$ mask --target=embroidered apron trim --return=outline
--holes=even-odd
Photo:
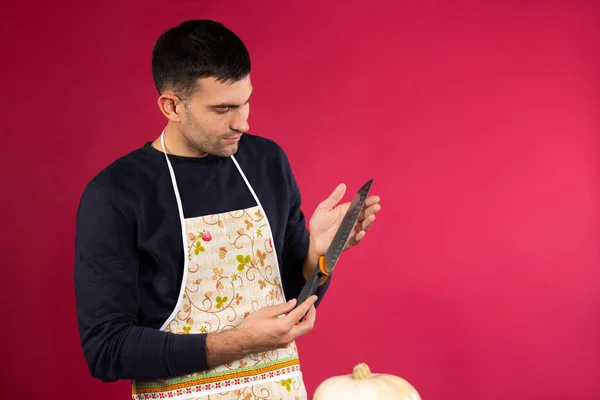
[[[223,393],[233,393],[236,399],[241,398],[234,393],[248,384],[240,384],[240,379],[235,380],[215,383],[182,388],[158,393],[149,393],[132,395],[132,400],[148,400],[153,399],[176,398],[177,400],[194,399],[198,399],[197,395],[206,396],[216,395]],[[297,372],[270,376],[263,379],[261,383],[277,382],[276,387],[281,386],[283,391],[292,392],[292,377],[302,376],[297,367],[290,367]],[[250,380],[251,383],[253,378],[245,378]]]
[[[211,384],[222,383],[216,387],[230,386],[224,381],[231,381],[231,384],[238,384],[252,382],[299,371],[299,361],[297,357],[289,357],[289,358],[272,362],[264,363],[256,367],[247,367],[240,369],[236,369],[234,373],[229,373],[217,372],[205,374],[195,374],[191,376],[182,378],[176,378],[165,381],[164,386],[157,382],[138,382],[136,387],[131,394],[138,394],[169,391],[184,388],[191,386]]]

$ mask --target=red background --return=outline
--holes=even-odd
[[[298,342],[309,393],[327,377],[349,373],[357,362],[367,362],[373,371],[396,374],[410,381],[425,399],[600,399],[599,142],[600,7],[596,1],[413,2],[376,1],[360,2],[202,2],[183,1],[142,2],[9,3],[2,8],[2,89],[3,151],[1,168],[3,223],[2,242],[4,329],[1,349],[3,398],[128,399],[129,383],[104,384],[90,377],[79,347],[72,280],[74,216],[84,183],[113,159],[158,136],[165,122],[157,109],[150,68],[151,48],[157,36],[169,26],[190,18],[213,18],[223,21],[243,38],[252,54],[254,94],[250,120],[251,132],[276,139],[288,153],[304,197],[304,209],[307,214],[343,180],[352,193],[368,178],[375,177],[373,192],[382,196],[382,212],[363,244],[342,257],[331,291],[319,310],[315,330]]]

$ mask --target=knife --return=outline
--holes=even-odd
[[[327,251],[324,256],[320,256],[318,263],[309,279],[307,280],[297,299],[296,307],[303,303],[307,298],[316,293],[319,281],[322,277],[330,275],[333,271],[346,244],[368,196],[373,180],[371,179],[361,187],[353,199]]]

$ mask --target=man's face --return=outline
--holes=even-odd
[[[241,135],[249,130],[248,120],[249,112],[249,101],[253,90],[249,76],[242,80],[232,83],[219,82],[214,78],[204,78],[199,80],[199,87],[193,94],[185,109],[185,113],[182,118],[181,125],[182,134],[189,146],[199,151],[210,154],[225,157],[236,153]]]

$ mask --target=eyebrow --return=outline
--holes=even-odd
[[[217,104],[211,105],[208,107],[215,108],[226,108],[224,107],[233,108],[237,108],[241,106],[239,104],[219,103]],[[247,104],[250,100],[254,92],[254,90],[253,89],[250,95],[244,104]]]

